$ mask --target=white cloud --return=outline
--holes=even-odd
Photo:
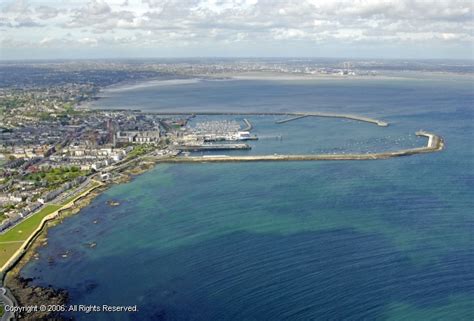
[[[29,2],[25,0],[8,0],[0,4],[0,26],[3,40],[21,38],[23,42],[39,46],[91,45],[99,47],[103,46],[132,44],[136,46],[154,46],[158,44],[172,46],[196,43],[223,45],[241,42],[257,45],[272,42],[298,41],[305,45],[357,43],[361,42],[379,46],[399,44],[401,46],[415,42],[439,45],[444,43],[457,44],[469,47],[474,41],[473,5],[471,1],[457,0],[444,1],[426,0],[218,0],[110,0],[64,1],[59,6],[53,6],[50,0],[37,0]],[[21,42],[8,41],[10,47]]]
[[[57,17],[59,13],[59,10],[50,6],[42,5],[36,8],[35,9],[36,13],[38,13],[38,18],[43,20],[50,19]]]
[[[307,34],[303,31],[298,29],[288,28],[290,29],[280,28],[275,28],[272,33],[274,38],[275,39],[279,40],[294,39],[301,39],[306,38]]]

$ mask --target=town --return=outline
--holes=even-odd
[[[0,232],[10,229],[49,203],[57,204],[89,188],[94,181],[110,181],[132,161],[144,156],[167,157],[194,151],[240,149],[250,149],[250,146],[240,141],[258,139],[250,134],[251,125],[246,119],[242,123],[226,120],[196,122],[192,126],[189,121],[196,115],[167,116],[128,110],[112,111],[70,110],[69,102],[61,102],[63,107],[58,107],[60,98],[52,99],[48,97],[41,100],[42,106],[50,106],[44,111],[38,112],[34,105],[12,112],[6,123],[10,128],[2,128],[0,135],[0,155],[3,164],[0,173]],[[43,113],[48,112],[47,118]]]
[[[0,67],[0,97],[0,244],[0,276],[4,276],[26,254],[31,243],[50,226],[75,213],[112,184],[122,183],[160,163],[200,163],[243,162],[376,160],[442,151],[445,141],[436,134],[419,129],[415,135],[427,138],[426,146],[405,149],[360,153],[261,154],[258,147],[268,142],[268,137],[259,129],[254,130],[252,122],[259,128],[257,117],[266,117],[277,126],[308,117],[334,118],[367,123],[381,127],[389,127],[389,122],[360,115],[342,113],[307,111],[214,111],[210,110],[140,111],[138,106],[99,109],[88,103],[100,98],[102,88],[117,84],[126,86],[148,81],[194,78],[198,77],[211,81],[238,72],[277,72],[285,74],[313,74],[314,70],[298,63],[270,67],[264,62],[254,65],[247,63],[231,65],[219,71],[219,61],[212,64],[196,64],[191,71],[183,62],[163,65],[142,63],[121,65],[85,62],[78,65],[73,63],[33,65],[18,68],[13,62]],[[363,71],[352,72],[353,65],[345,62],[336,69],[326,66],[329,75],[347,76],[362,75]],[[11,300],[0,292],[0,316],[2,307]],[[112,207],[121,205],[119,201],[108,199],[105,204]],[[95,248],[97,242],[87,242],[86,247]],[[230,155],[218,153],[221,151],[236,151]],[[315,72],[324,75],[323,68]],[[262,142],[252,143],[260,138]],[[57,300],[64,300],[59,294]],[[20,88],[19,83],[27,84]],[[69,256],[67,251],[62,257]]]
[[[144,60],[132,62],[116,61],[112,62],[90,61],[58,63],[33,62],[26,65],[13,62],[0,65],[0,155],[0,233],[10,229],[48,204],[61,204],[86,190],[96,182],[112,181],[135,160],[151,156],[158,158],[169,158],[182,154],[186,156],[195,151],[247,150],[252,148],[246,141],[257,140],[256,136],[251,134],[252,125],[242,114],[237,118],[201,121],[195,120],[196,114],[169,115],[143,112],[136,110],[96,110],[85,107],[89,101],[96,100],[101,89],[117,84],[134,83],[150,80],[182,79],[190,77],[226,77],[233,74],[253,72],[275,72],[285,74],[373,75],[384,68],[383,62],[359,61],[355,63],[341,60],[315,61],[302,59],[294,61],[273,59],[263,60],[244,59],[235,61],[199,59],[195,61],[170,60],[161,62]],[[340,117],[375,123],[380,126],[387,126],[385,122],[352,115],[333,115],[313,112],[312,116]],[[405,67],[417,71],[417,63]],[[295,119],[309,115],[295,113]]]

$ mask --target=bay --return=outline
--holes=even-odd
[[[136,108],[152,111],[227,110],[244,111],[324,111],[359,114],[390,121],[388,129],[358,122],[333,119],[307,118],[275,126],[276,117],[249,117],[261,139],[249,154],[369,151],[423,145],[424,141],[412,136],[419,129],[434,131],[446,140],[446,149],[439,153],[376,161],[201,164],[160,165],[126,184],[113,186],[80,212],[49,231],[48,246],[40,249],[40,259],[29,263],[22,271],[22,276],[35,278],[34,284],[66,288],[70,293],[72,304],[138,304],[139,313],[107,313],[73,314],[77,320],[471,320],[474,316],[474,218],[473,81],[464,77],[434,76],[405,79],[277,80],[202,80],[142,86],[106,92],[93,108]],[[117,199],[121,206],[111,207],[106,202]],[[95,249],[88,248],[87,242],[97,242]]]

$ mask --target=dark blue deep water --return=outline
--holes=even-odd
[[[432,131],[444,137],[447,149],[439,153],[376,161],[202,164],[160,165],[129,183],[112,187],[76,215],[50,231],[48,245],[39,251],[40,259],[29,263],[22,272],[24,277],[34,277],[37,284],[68,289],[73,304],[137,304],[140,312],[134,314],[120,313],[72,314],[78,320],[459,320],[474,320],[474,106],[473,79],[453,76],[400,79],[274,81],[264,80],[202,81],[188,84],[151,86],[104,93],[105,98],[96,103],[97,107],[118,108],[132,107],[150,110],[233,110],[266,111],[303,110],[347,112],[380,118],[391,123],[389,128],[345,120],[307,118],[281,125],[273,125],[274,119],[252,118],[256,132],[263,137],[250,153],[367,151],[421,145],[426,143],[412,135],[419,129]],[[111,207],[105,203],[111,199],[120,201],[120,206]],[[97,242],[97,247],[90,249],[87,242]]]

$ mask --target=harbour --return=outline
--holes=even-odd
[[[352,120],[371,123],[375,124],[381,127],[385,127],[390,126],[388,122],[368,117],[349,114],[330,113],[324,112],[253,112],[219,111],[201,111],[197,112],[193,111],[189,112],[155,112],[154,110],[153,114],[162,115],[205,115],[209,116],[216,115],[232,115],[236,116],[240,115],[243,116],[247,115],[260,116],[270,116],[274,115],[283,116],[295,116],[291,120],[295,120],[301,118],[310,116],[315,117],[340,118]],[[281,121],[276,123],[282,123]]]
[[[32,286],[54,285],[93,302],[99,295],[119,301],[131,297],[145,297],[139,307],[145,318],[152,319],[156,311],[164,311],[170,315],[178,311],[186,317],[202,320],[219,319],[222,315],[231,314],[242,320],[250,311],[242,311],[242,304],[253,308],[249,314],[277,319],[287,310],[305,320],[315,315],[318,319],[385,318],[387,313],[395,313],[398,319],[416,318],[417,312],[409,309],[423,305],[422,315],[439,317],[439,311],[454,313],[462,320],[470,312],[469,298],[457,297],[455,301],[467,304],[431,309],[446,296],[433,295],[444,291],[457,294],[457,286],[469,291],[465,276],[471,259],[470,224],[457,224],[465,218],[468,190],[465,174],[470,141],[462,126],[446,121],[434,98],[440,89],[415,101],[405,100],[402,105],[413,105],[413,114],[394,115],[390,102],[375,114],[390,121],[389,129],[346,120],[322,119],[297,138],[302,144],[292,148],[270,150],[277,145],[289,145],[295,143],[288,136],[294,128],[312,125],[312,117],[276,115],[284,119],[296,117],[286,125],[274,126],[279,117],[248,117],[259,140],[250,152],[211,152],[207,155],[146,156],[133,162],[164,163],[125,184],[112,186],[76,216],[51,229],[47,247],[37,249],[40,258],[32,258],[20,276],[34,279]],[[288,275],[281,288],[258,291],[282,275]],[[296,305],[273,295],[286,288],[291,297],[302,297]],[[349,312],[338,309],[319,309],[330,305],[328,297],[343,302]],[[465,128],[469,115],[458,109],[452,112]],[[437,134],[419,132],[424,139],[412,139],[417,128],[427,128]],[[118,271],[115,267],[126,255],[130,264]],[[375,100],[365,109],[347,109],[348,114],[363,112],[377,104]],[[355,130],[359,130],[375,140],[367,140],[362,136],[351,138]],[[357,150],[348,148],[353,141],[365,146]],[[139,286],[128,279],[131,275],[141,281]],[[392,289],[389,295],[380,295],[388,285]],[[404,310],[395,302],[404,302],[410,307]],[[111,199],[121,204],[113,207],[106,203]],[[282,133],[282,142],[269,137]],[[188,301],[200,306],[184,309]],[[331,127],[341,135],[332,139]],[[72,296],[72,304],[80,303],[81,299]],[[245,115],[236,118],[243,131],[242,119]],[[229,254],[236,269],[229,268]],[[231,299],[223,303],[219,298],[225,295]],[[150,300],[158,293],[162,301]],[[455,256],[448,256],[452,248],[456,248]],[[125,287],[132,289],[129,293],[120,292]],[[93,241],[97,245],[92,248],[86,244]],[[262,264],[262,257],[268,258],[268,264]],[[463,105],[453,100],[450,106]],[[288,290],[286,282],[296,285]],[[302,270],[293,262],[302,262]],[[102,254],[108,260],[97,260]],[[71,273],[76,277],[71,285]],[[338,297],[342,288],[345,295]],[[126,165],[116,165],[118,170]]]
[[[198,156],[179,156],[171,158],[161,158],[157,162],[168,163],[204,162],[244,162],[267,161],[327,161],[350,160],[369,160],[386,159],[405,156],[409,156],[418,154],[429,153],[440,151],[444,148],[444,142],[442,138],[434,134],[422,131],[417,133],[418,136],[423,136],[428,138],[428,144],[424,147],[414,148],[388,152],[357,154],[322,154],[286,155],[273,155],[233,156],[223,155],[214,157]]]
[[[189,145],[183,145],[179,147],[180,150],[187,151],[211,151],[232,150],[248,150],[252,148],[247,144],[239,143],[232,144],[230,143],[228,144],[211,144]]]

